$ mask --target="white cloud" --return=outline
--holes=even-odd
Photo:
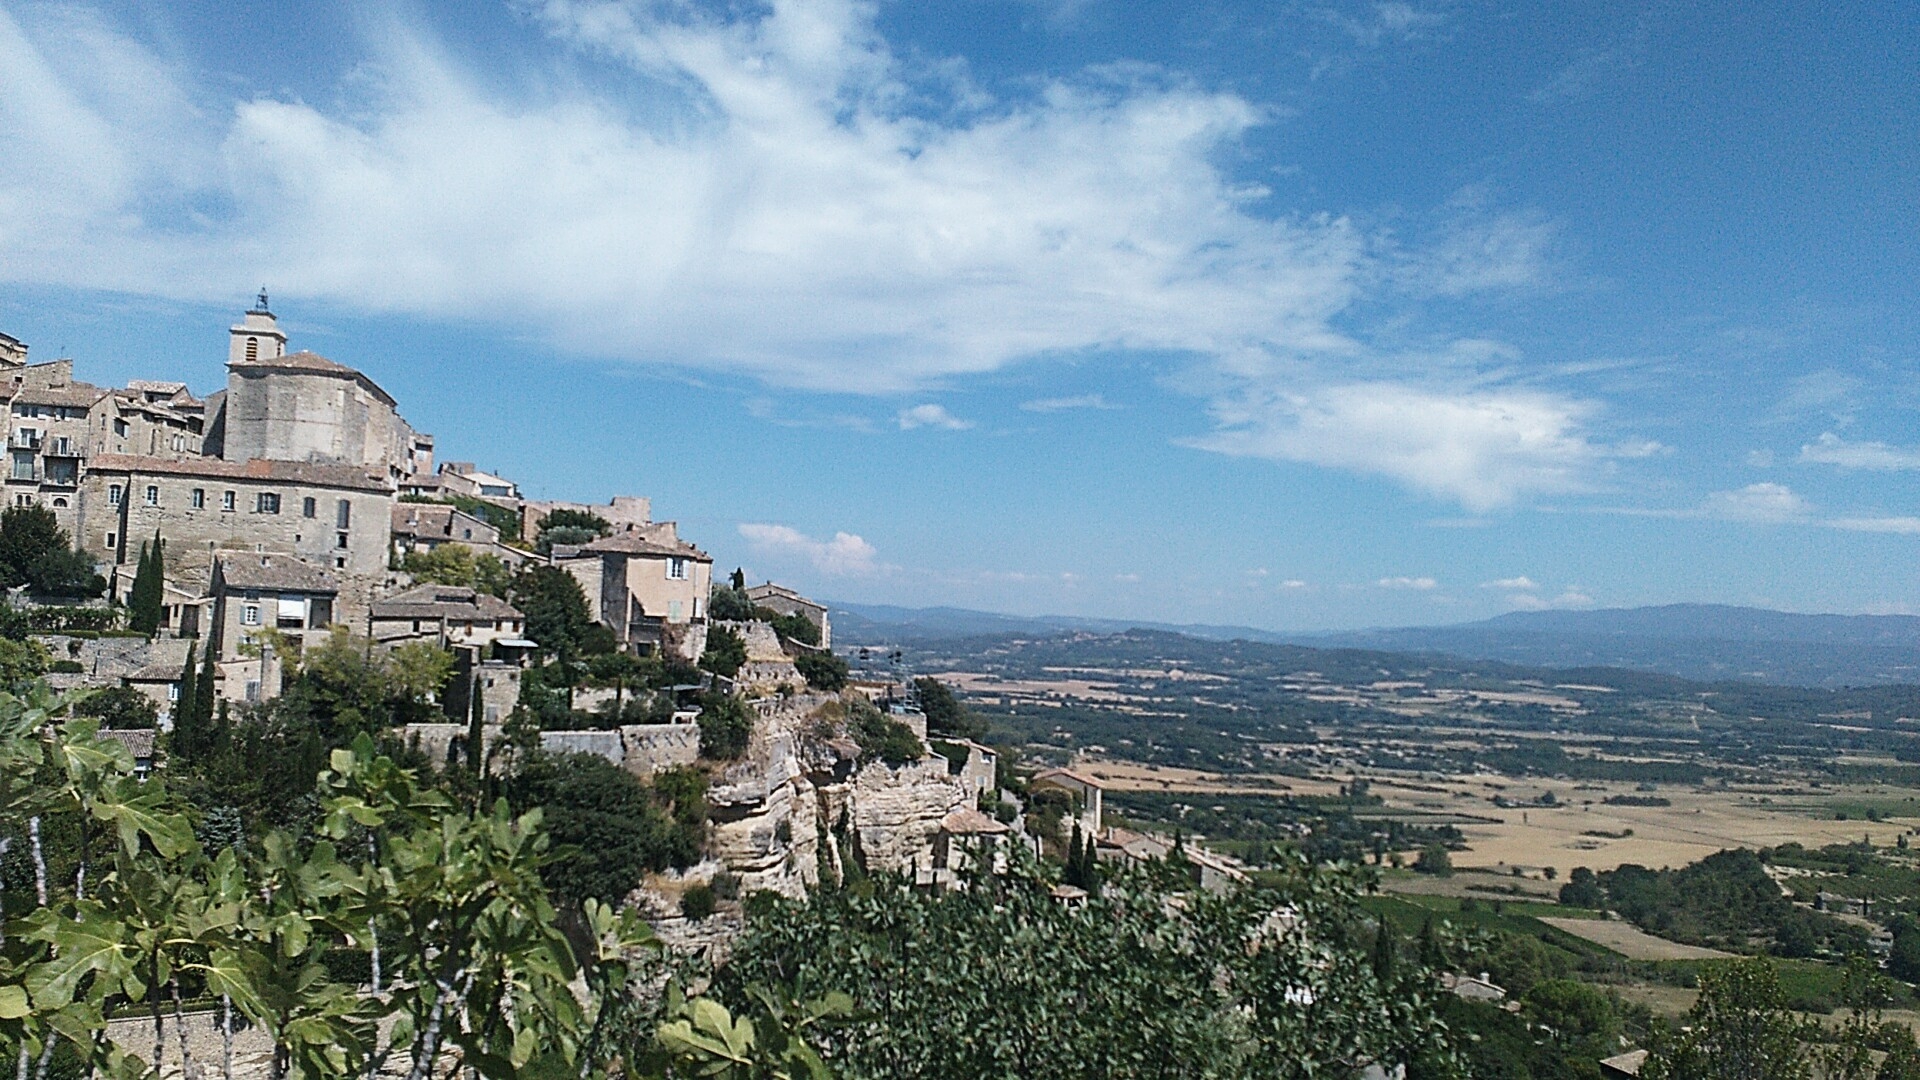
[[[1482,583],[1480,587],[1507,590],[1535,590],[1540,586],[1525,575],[1516,577],[1494,580]]]
[[[1376,585],[1381,588],[1392,589],[1404,589],[1420,591],[1434,590],[1438,584],[1437,580],[1431,577],[1415,577],[1399,576],[1383,578],[1377,581]]]
[[[1281,588],[1290,590],[1307,588],[1309,584],[1305,581],[1300,579],[1286,579],[1279,584]]]
[[[1809,504],[1785,485],[1762,481],[1737,490],[1711,493],[1702,503],[1702,512],[1707,516],[1731,520],[1764,523],[1780,523],[1804,520],[1810,511]]]
[[[1120,407],[1107,402],[1101,394],[1096,393],[1087,395],[1030,400],[1021,403],[1020,408],[1025,411],[1044,413],[1083,409],[1098,410],[1114,410]]]
[[[1908,516],[1883,516],[1879,517],[1857,517],[1835,518],[1822,522],[1830,527],[1846,531],[1911,535],[1920,535],[1920,517]]]
[[[1223,430],[1191,444],[1229,454],[1301,462],[1387,475],[1427,494],[1456,500],[1472,510],[1482,511],[1510,504],[1523,495],[1587,490],[1586,472],[1610,452],[1590,440],[1581,429],[1590,405],[1549,394],[1523,390],[1471,390],[1449,393],[1390,383],[1365,383],[1298,393],[1249,394],[1215,408]]]
[[[741,523],[737,531],[756,552],[771,558],[805,562],[821,573],[837,576],[870,576],[892,569],[877,561],[878,551],[860,536],[839,531],[829,540],[818,540],[786,525],[763,523]]]
[[[974,423],[952,416],[943,406],[933,403],[927,403],[901,410],[897,415],[897,423],[901,430],[912,430],[924,427],[955,431],[971,429]]]
[[[889,393],[1047,353],[1114,347],[1219,353],[1248,348],[1319,349],[1342,339],[1326,322],[1354,297],[1366,242],[1341,218],[1251,212],[1264,190],[1239,185],[1214,162],[1266,114],[1249,102],[1143,66],[1098,69],[1040,82],[1024,97],[990,97],[955,65],[902,61],[874,28],[875,7],[846,0],[796,0],[726,23],[684,6],[553,2],[536,7],[535,23],[563,48],[545,84],[537,97],[498,89],[465,70],[425,33],[395,20],[364,42],[350,107],[257,97],[198,109],[225,91],[209,76],[175,70],[98,22],[0,23],[0,278],[208,301],[235,300],[236,282],[270,281],[284,305],[318,298],[366,310],[488,320],[592,354],[748,373],[784,385]],[[573,68],[611,61],[630,83],[599,94]]]
[[[1891,471],[1920,469],[1920,449],[1899,448],[1880,441],[1849,442],[1830,432],[1821,434],[1815,442],[1801,446],[1800,461],[1833,465],[1845,469],[1858,469]]]

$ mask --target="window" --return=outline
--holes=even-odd
[[[345,532],[340,532],[336,534],[336,542],[335,547],[338,549],[347,549],[349,546],[349,534]]]
[[[33,450],[13,450],[12,455],[12,478],[18,480],[31,480],[36,479],[36,458]]]
[[[147,485],[144,492],[145,504],[149,506],[157,506],[159,503],[159,488],[154,485]]]
[[[246,626],[259,626],[261,619],[261,609],[258,603],[247,603],[242,606],[241,617],[241,625]]]
[[[117,545],[117,534],[113,532],[107,532],[104,538],[104,547],[109,550],[115,549]]]
[[[682,557],[669,558],[667,569],[667,577],[672,580],[685,580],[688,576],[688,568],[689,560]]]
[[[21,493],[15,495],[14,505],[20,507],[24,507],[33,505],[33,497],[31,494]]]
[[[276,626],[280,629],[301,629],[306,626],[307,604],[305,598],[290,598],[283,597],[278,600]]]
[[[205,507],[206,499],[206,494],[204,489],[196,488],[191,490],[190,499],[191,508],[200,509]]]
[[[256,512],[266,514],[279,514],[281,496],[277,493],[261,492],[256,495]]]
[[[222,493],[222,511],[233,511],[236,506],[236,492],[229,490]]]
[[[65,497],[55,497],[52,501],[52,505],[56,508],[69,508],[69,500]],[[28,496],[29,500],[32,497]]]
[[[248,337],[245,351],[245,359],[250,362],[258,360],[259,344],[259,339],[256,337]]]
[[[346,499],[342,499],[337,502],[336,515],[336,528],[345,529],[350,526],[351,512],[351,502]]]
[[[668,617],[670,621],[676,622],[681,621],[683,610],[682,602],[678,600],[673,600],[669,602],[669,612]]]
[[[129,426],[125,420],[115,419],[113,422],[113,432],[116,437],[126,437],[129,432]]]
[[[185,447],[185,440],[184,436],[178,435],[172,436],[171,445],[172,449],[177,452],[183,451]]]
[[[117,506],[121,504],[123,491],[122,485],[109,485],[108,492],[108,501],[110,506]]]
[[[316,517],[317,511],[317,500],[311,497],[303,498],[302,505],[302,516],[311,519]]]
[[[176,702],[180,699],[180,684],[177,682],[169,684],[168,695],[169,701]]]

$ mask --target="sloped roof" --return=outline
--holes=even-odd
[[[221,556],[217,564],[218,576],[229,588],[271,590],[317,594],[338,594],[340,580],[330,570],[294,556],[262,553],[246,553]]]
[[[823,612],[828,610],[827,606],[804,596],[788,587],[769,582],[764,584],[748,587],[745,591],[750,600],[757,601],[775,597],[817,609]]]
[[[405,619],[444,618],[459,621],[489,621],[524,618],[523,614],[506,601],[487,593],[470,588],[432,584],[421,584],[376,601],[371,605],[374,619]]]
[[[88,384],[75,382],[59,388],[24,388],[12,397],[15,404],[51,405],[89,408],[109,392],[102,388]]]
[[[368,376],[358,370],[305,350],[276,357],[262,357],[251,360],[241,359],[228,362],[229,369],[245,372],[288,371],[355,379],[389,406],[397,406],[397,402]]]
[[[578,550],[583,553],[633,554],[684,557],[698,561],[712,563],[711,557],[690,543],[678,538],[670,522],[651,526],[619,531],[581,546]]]
[[[140,455],[102,454],[89,460],[88,472],[117,471],[132,473],[151,473],[195,477],[304,484],[384,493],[393,489],[383,472],[352,465],[253,459],[242,462],[232,462],[210,457],[178,460]]]
[[[1070,769],[1057,768],[1045,770],[1034,775],[1029,782],[1056,782],[1069,781],[1092,789],[1104,790],[1105,786],[1102,782]]]

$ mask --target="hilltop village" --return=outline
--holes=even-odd
[[[0,536],[36,537],[46,552],[23,555],[4,612],[29,667],[59,690],[94,690],[105,730],[127,746],[142,769],[160,768],[184,726],[233,725],[339,661],[390,674],[401,701],[385,734],[427,768],[502,772],[517,748],[596,757],[641,779],[696,773],[705,803],[699,838],[629,898],[696,936],[725,924],[727,901],[762,889],[798,897],[824,875],[897,871],[926,886],[954,883],[967,865],[1003,866],[1012,842],[1077,860],[1162,858],[1170,844],[1103,823],[1100,782],[1066,768],[1017,777],[954,716],[963,713],[944,689],[895,674],[867,679],[834,655],[828,608],[778,584],[715,579],[713,559],[637,495],[591,504],[526,499],[517,483],[466,461],[437,460],[435,436],[412,428],[394,398],[360,369],[293,347],[263,295],[229,332],[226,387],[199,398],[181,381],[136,380],[117,390],[79,381],[71,358],[33,364],[23,343],[0,337],[8,406],[9,497]],[[1238,866],[1197,848],[1190,853],[1208,883],[1244,879]],[[718,889],[722,919],[684,919],[685,896]],[[24,564],[66,568],[29,574]],[[923,709],[922,690],[942,699]]]

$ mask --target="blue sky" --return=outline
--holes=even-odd
[[[1920,612],[1920,19],[1910,4],[1113,3],[1106,0],[897,2],[380,4],[0,3],[0,327],[101,383],[160,376],[219,385],[226,327],[264,281],[295,344],[368,370],[451,457],[509,473],[537,497],[648,496],[719,561],[835,599],[1310,629],[1460,621],[1515,609],[1710,601],[1841,612]]]

